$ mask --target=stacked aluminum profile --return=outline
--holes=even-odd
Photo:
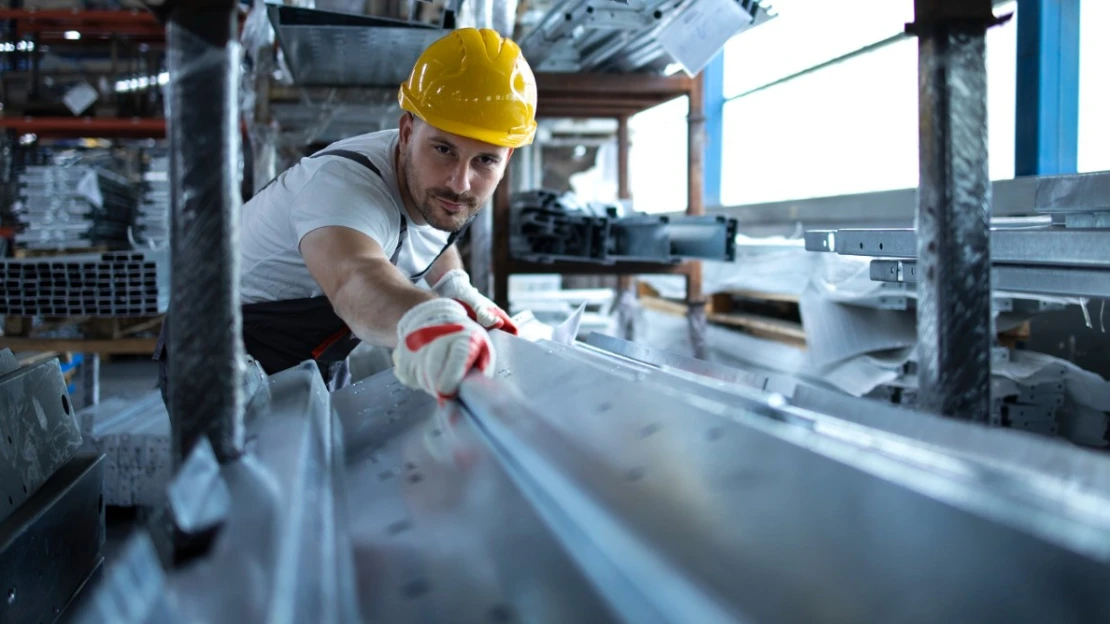
[[[127,231],[134,218],[137,196],[136,186],[123,177],[100,167],[86,166],[43,165],[27,167],[19,176],[18,200],[12,210],[21,228],[15,237],[16,245],[31,249],[60,249],[96,246],[121,246],[127,241]]]
[[[143,192],[135,220],[136,232],[136,239],[146,246],[154,248],[166,247],[169,243],[170,196],[169,179],[169,165],[168,156],[153,158],[143,177]]]
[[[624,215],[624,208],[620,204],[582,201],[571,192],[560,193],[541,189],[514,194],[511,200],[512,220],[511,251],[513,256],[520,259],[541,262],[568,261],[613,264],[620,262],[641,262],[675,264],[689,258],[730,261],[735,259],[736,219],[720,216]]]
[[[770,20],[777,15],[767,0],[697,0],[675,3],[668,0],[563,0],[556,3],[533,25],[531,16],[526,16],[525,23],[532,28],[520,39],[520,46],[536,71],[567,72],[667,73],[669,64],[677,60],[667,49],[666,42],[684,42],[683,48],[695,48],[704,42],[706,27],[701,22],[707,16],[716,16],[719,23],[728,22],[727,14],[741,18],[740,32]],[[694,74],[701,68],[691,68]]]
[[[152,506],[160,503],[171,476],[170,443],[170,426],[168,414],[158,391],[153,391],[137,399],[115,397],[80,411],[78,417],[83,439],[82,452],[104,455],[104,504],[124,507],[137,506]]]
[[[0,298],[0,313],[22,316],[71,316],[122,317],[153,316],[167,311],[169,300],[169,255],[166,249],[145,251],[117,252],[3,260],[0,264],[0,277],[4,285]]]

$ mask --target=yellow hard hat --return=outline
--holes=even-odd
[[[464,28],[453,31],[428,47],[417,61],[408,80],[401,85],[398,96],[400,106],[431,125],[443,131],[500,146],[515,148],[532,142],[537,125],[535,119],[537,89],[533,72],[516,43],[491,29]]]

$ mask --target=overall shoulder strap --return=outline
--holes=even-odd
[[[379,168],[364,154],[352,150],[338,149],[326,150],[313,155],[309,158],[316,158],[324,156],[336,156],[348,159],[361,165],[368,169],[384,180],[384,177]],[[397,246],[391,256],[389,261],[396,267],[401,249],[406,239],[407,233],[407,220],[403,214],[401,214],[400,227]]]

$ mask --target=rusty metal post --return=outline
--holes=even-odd
[[[915,21],[906,28],[919,39],[920,178],[916,218],[919,275],[917,316],[920,399],[924,409],[947,416],[986,422],[990,411],[990,368],[994,326],[992,315],[989,236],[990,194],[987,130],[985,40],[987,28],[1002,21],[993,16],[991,0],[915,0]]]

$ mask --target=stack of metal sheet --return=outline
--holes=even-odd
[[[169,302],[169,255],[166,249],[159,250],[70,255],[40,258],[8,259],[0,262],[0,277],[5,285],[0,298],[0,313],[24,316],[97,316],[108,317],[149,316],[165,313]]]
[[[169,173],[169,160],[167,155],[152,159],[143,176],[142,195],[135,220],[136,240],[153,248],[166,247],[169,243],[170,196]]]
[[[519,42],[525,55],[536,70],[558,72],[593,71],[627,73],[639,72],[664,73],[671,63],[694,57],[708,61],[717,50],[700,48],[716,37],[722,44],[731,36],[767,21],[775,16],[766,0],[697,0],[675,3],[668,0],[611,1],[601,0],[564,0],[555,4]],[[702,68],[695,65],[685,68],[695,75]]]
[[[26,248],[41,249],[63,249],[104,245],[121,246],[127,241],[127,230],[134,218],[137,196],[136,186],[124,177],[99,167],[46,165],[42,166],[28,166],[19,176],[19,202],[12,208],[21,230],[15,237],[16,244]]]
[[[82,452],[104,455],[104,498],[106,504],[117,506],[152,506],[161,502],[172,471],[170,455],[170,424],[167,412],[159,392],[155,390],[137,399],[115,397],[83,410],[78,414],[83,440]]]

